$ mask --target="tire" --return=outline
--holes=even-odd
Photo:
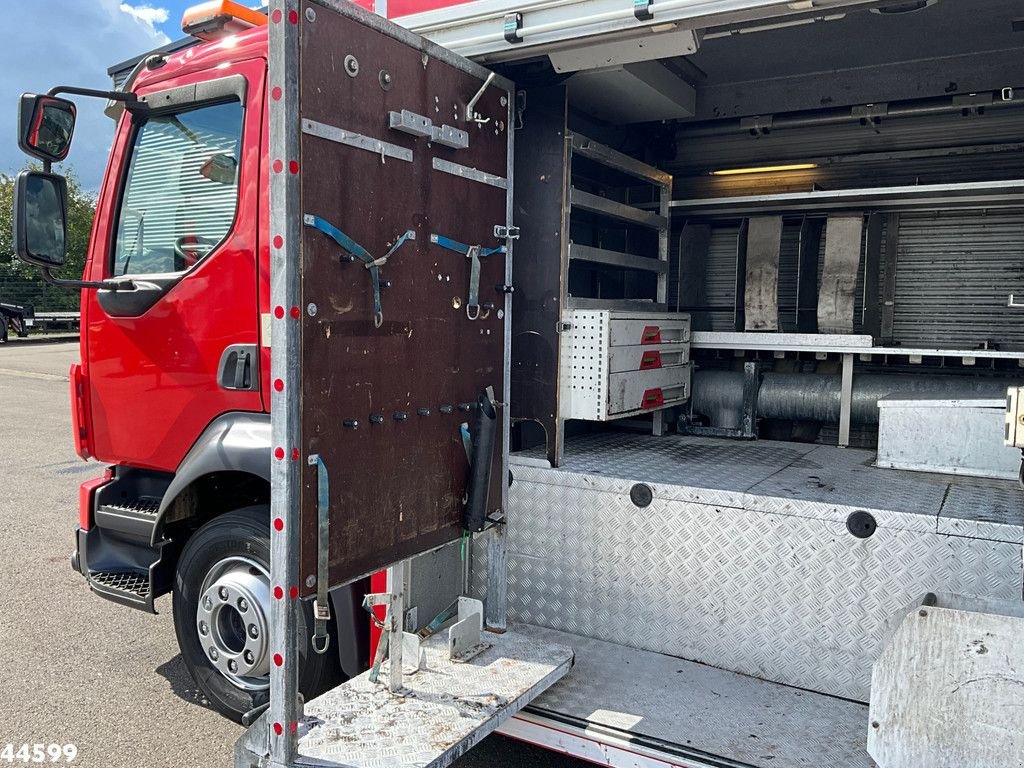
[[[273,654],[269,646],[269,613],[270,508],[262,504],[226,513],[203,525],[186,543],[178,562],[173,591],[173,615],[178,644],[189,673],[215,710],[238,723],[246,712],[269,702],[269,665]],[[297,628],[300,657],[299,688],[307,700],[340,681],[336,639],[333,635],[327,652],[319,655],[312,650],[310,639],[313,630],[312,605],[304,601]],[[227,668],[233,663],[236,675]]]

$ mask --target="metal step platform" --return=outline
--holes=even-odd
[[[570,672],[575,654],[569,647],[512,628],[503,634],[485,632],[481,640],[490,646],[463,662],[451,660],[448,633],[432,636],[420,645],[418,657],[410,653],[410,635],[406,635],[404,689],[392,694],[383,682],[390,662],[383,662],[380,682],[370,682],[370,670],[306,704],[305,718],[299,727],[298,764],[384,768],[444,768]],[[411,671],[409,661],[418,662],[418,669]]]
[[[152,605],[150,576],[146,573],[121,571],[122,572],[90,572],[87,577],[88,583],[93,590],[120,603],[131,603],[150,610]]]
[[[140,497],[99,505],[95,512],[96,524],[103,528],[114,530],[137,539],[148,542],[151,540],[158,517],[161,499],[157,497]]]

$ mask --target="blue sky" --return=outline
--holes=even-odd
[[[43,92],[58,84],[109,89],[108,67],[179,37],[182,12],[197,0],[3,0],[8,13],[0,30],[0,172],[10,174],[19,171],[29,160],[16,146],[16,113],[18,96],[24,91]],[[112,138],[113,123],[102,114],[103,102],[97,99],[76,99],[79,107],[75,138],[68,162],[86,189],[98,191]]]

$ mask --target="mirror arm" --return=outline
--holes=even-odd
[[[132,112],[146,112],[150,108],[145,102],[141,101],[137,95],[131,92],[102,90],[72,86],[55,86],[47,92],[47,96],[56,96],[64,94],[93,97],[116,101],[124,102],[127,109]]]
[[[125,278],[94,281],[75,280],[59,278],[53,275],[51,270],[47,268],[42,268],[42,275],[45,282],[62,288],[81,289],[100,289],[113,291],[124,290],[134,290],[137,286],[132,280]]]

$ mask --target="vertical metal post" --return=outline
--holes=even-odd
[[[300,342],[301,320],[301,235],[299,203],[299,99],[298,62],[300,18],[298,0],[271,0],[269,16],[269,124],[270,206],[271,380],[272,457],[271,478],[271,576],[273,600],[270,619],[271,653],[269,728],[271,766],[286,768],[294,763],[297,751],[297,723],[302,716],[298,688],[297,613],[301,606],[298,599],[299,507],[303,461],[298,460],[301,450],[300,420],[301,394]]]
[[[407,560],[402,560],[387,569],[387,581],[390,598],[388,617],[390,671],[389,672],[389,691],[399,692],[403,686],[403,660],[402,656],[405,625],[406,598],[409,587],[409,564]]]
[[[488,629],[505,630],[507,614],[507,584],[505,522],[493,527],[487,535],[487,591],[484,621]],[[509,473],[508,462],[511,428],[510,409],[507,405],[502,408],[502,474],[491,482],[500,482],[502,505],[507,522],[509,505],[507,477]],[[503,384],[504,399],[508,402],[511,383],[511,351],[513,294],[505,294],[504,357],[505,361]],[[507,226],[513,226],[514,147],[514,129],[507,132],[507,173],[506,212]],[[562,450],[562,424],[555,413],[555,435],[548,435],[549,445],[553,445],[555,455],[560,461]],[[568,210],[563,210],[564,235],[562,239],[563,281],[567,275],[568,263]],[[505,268],[505,284],[512,284],[514,239],[508,239],[506,243]],[[511,93],[508,100],[507,126],[515,125],[515,94]],[[568,200],[569,170],[563,167],[565,175],[563,180],[566,205]],[[566,154],[571,159],[572,145],[571,136],[566,135]],[[469,559],[475,542],[470,540],[466,555]]]
[[[666,223],[659,229],[658,238],[658,257],[661,262],[668,264],[670,255],[670,245],[671,213],[669,206],[671,195],[671,181],[658,185],[659,203],[659,215],[665,219]],[[658,304],[667,304],[667,295],[669,274],[667,270],[658,274],[657,279],[656,300]],[[664,412],[659,410],[652,415],[653,422],[652,430],[653,436],[662,436],[664,432]]]
[[[875,212],[868,215],[865,242],[863,277],[862,329],[864,333],[869,334],[876,340],[881,336],[881,285],[883,281],[881,263],[883,244],[882,240],[883,214]]]
[[[843,353],[842,358],[841,383],[840,416],[838,443],[840,447],[848,447],[850,443],[850,431],[852,407],[853,363],[854,355],[850,353]]]
[[[489,630],[501,632],[507,628],[507,552],[506,525],[500,524],[492,528],[487,534],[487,590],[485,604],[485,625]]]

